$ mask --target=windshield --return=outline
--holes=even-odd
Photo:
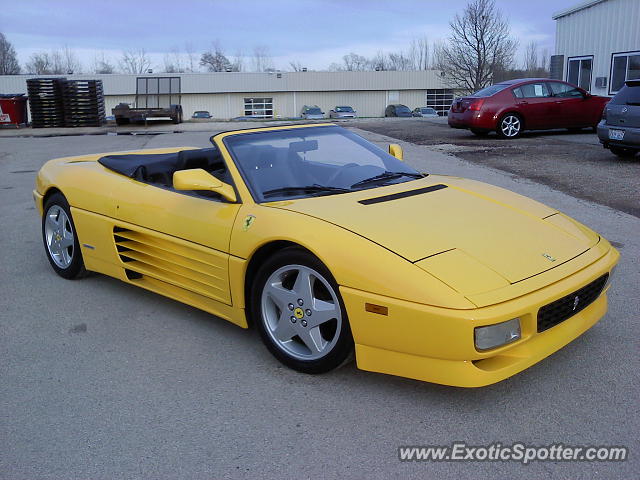
[[[409,112],[410,114],[410,110],[407,106],[403,105],[396,105],[396,112],[402,112],[400,113]]]
[[[310,114],[320,114],[322,113],[320,108],[308,108],[305,113]]]
[[[338,112],[353,112],[353,108],[349,106],[338,106],[340,107],[336,107],[335,111]]]
[[[468,96],[471,97],[488,97],[493,95],[503,90],[509,86],[502,84],[496,84],[498,85],[493,85],[480,90]]]
[[[422,176],[412,168],[351,131],[335,126],[325,126],[230,135],[223,140],[234,159],[255,200],[261,202],[341,193],[409,181]]]
[[[432,108],[424,108],[420,111],[424,114],[436,114],[437,112]]]

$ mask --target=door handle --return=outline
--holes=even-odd
[[[528,104],[528,102],[526,101],[521,101],[520,104]]]

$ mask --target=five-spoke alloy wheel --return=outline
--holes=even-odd
[[[42,231],[43,241],[48,258],[55,271],[61,276],[68,279],[77,278],[85,272],[84,265],[68,203],[63,195],[56,193],[48,198],[44,206],[44,214],[42,220]]]
[[[521,134],[523,125],[521,119],[518,115],[514,114],[506,114],[500,121],[497,131],[498,135],[503,138],[516,138]]]
[[[349,357],[353,344],[345,310],[335,281],[326,267],[313,256],[298,248],[287,248],[277,253],[262,266],[257,275],[253,290],[251,314],[266,346],[280,361],[294,369],[308,373],[322,373],[337,367]]]

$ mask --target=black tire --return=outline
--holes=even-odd
[[[610,145],[609,148],[611,152],[615,155],[619,157],[626,158],[634,157],[637,152],[635,149],[613,146]]]
[[[130,123],[130,119],[128,118],[120,118],[116,117],[115,121],[117,126],[119,126],[126,125]]]
[[[350,359],[353,351],[354,345],[345,307],[339,292],[338,285],[329,270],[318,259],[299,247],[290,247],[279,251],[270,258],[261,266],[256,275],[251,288],[249,316],[252,323],[259,330],[262,341],[270,352],[283,364],[297,371],[310,374],[318,374],[327,372],[339,367]],[[322,354],[321,358],[306,360],[296,357],[288,352],[274,339],[267,323],[267,314],[263,313],[262,302],[263,290],[270,276],[279,270],[289,266],[303,266],[313,270],[321,275],[326,280],[333,290],[338,301],[341,317],[340,328],[335,327],[332,334],[333,340],[333,346]],[[289,321],[286,312],[280,311],[281,321]],[[295,327],[301,329],[303,323],[302,318]],[[291,342],[301,338],[293,336]],[[319,287],[324,288],[324,284]]]
[[[507,113],[501,117],[496,128],[496,132],[500,138],[510,139],[514,139],[519,137],[524,129],[524,125],[522,117],[518,114],[514,113]],[[515,121],[517,119],[517,128],[507,133],[506,123]]]
[[[480,137],[484,137],[488,136],[490,132],[486,130],[471,129],[470,131],[475,135]]]
[[[42,237],[46,255],[52,267],[57,274],[66,279],[75,279],[83,277],[86,273],[76,229],[75,225],[72,218],[69,205],[65,197],[60,193],[56,193],[48,197],[44,205],[44,211],[42,219]],[[48,244],[47,221],[48,215],[54,211],[56,206],[66,214],[68,221],[63,227],[73,235],[73,245],[70,251],[67,246],[67,251],[70,257],[70,264],[63,266],[57,264],[51,249]]]

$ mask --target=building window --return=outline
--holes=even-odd
[[[610,90],[609,94],[614,94],[619,91],[627,80],[640,80],[640,51],[636,51],[632,52],[617,53],[612,55],[611,73]]]
[[[446,116],[453,101],[454,95],[454,89],[428,89],[426,95],[426,106],[435,109],[439,115]]]
[[[180,77],[138,77],[136,84],[136,106],[139,108],[167,108],[173,104],[180,104]]]
[[[250,116],[260,118],[273,118],[273,98],[244,98],[244,116]]]
[[[582,57],[571,57],[568,59],[567,82],[578,86],[586,91],[590,91],[593,62],[593,56],[584,56]]]

